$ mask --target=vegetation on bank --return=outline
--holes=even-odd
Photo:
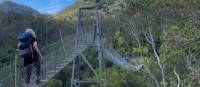
[[[200,20],[199,16],[200,2],[199,0],[107,0],[102,0],[101,11],[101,26],[103,38],[110,43],[113,48],[121,55],[129,58],[130,62],[137,63],[146,65],[142,71],[134,72],[121,69],[111,64],[112,65],[103,72],[106,77],[105,85],[109,87],[156,87],[157,84],[161,87],[173,87],[177,86],[182,87],[195,87],[199,86],[199,74],[200,38]],[[3,65],[8,63],[12,60],[14,53],[16,41],[15,37],[16,37],[19,32],[28,27],[35,29],[42,47],[47,43],[53,42],[59,37],[56,32],[60,29],[67,35],[70,33],[73,33],[76,25],[76,10],[80,5],[82,6],[87,5],[93,3],[93,0],[80,0],[74,6],[66,10],[55,16],[39,15],[41,16],[32,16],[15,13],[1,13],[0,20],[0,35],[2,35],[0,41],[1,46],[0,49],[0,61]],[[57,83],[56,87],[68,87],[70,83],[70,74],[70,70],[65,70],[54,79],[56,80],[50,81],[47,87],[54,87]],[[85,54],[95,59],[95,55],[88,53],[88,49]],[[88,74],[87,69],[85,69],[84,75]],[[89,85],[92,87],[96,87],[96,85]],[[49,30],[45,34],[45,29]],[[95,60],[91,60],[94,64],[95,64]],[[45,42],[46,39],[49,42]],[[90,76],[91,79],[94,76]],[[48,39],[50,36],[51,40]],[[85,16],[89,17],[90,15]]]

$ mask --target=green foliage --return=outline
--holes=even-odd
[[[177,25],[173,25],[169,26],[169,28],[165,33],[163,32],[161,36],[161,40],[162,44],[160,48],[160,53],[162,63],[168,64],[169,70],[169,72],[170,72],[170,68],[172,68],[174,64],[177,64],[178,66],[178,70],[183,71],[185,71],[181,73],[181,74],[183,78],[185,74],[188,74],[187,68],[185,68],[186,60],[185,60],[188,56],[189,55],[193,55],[193,57],[197,58],[196,54],[197,55],[199,55],[199,47],[196,46],[199,45],[200,45],[200,41],[197,39],[195,39],[195,37],[199,37],[200,33],[200,30],[195,27],[189,27],[188,25],[176,24]],[[168,74],[172,77],[169,78],[173,78],[173,77],[173,73],[169,74],[171,73]],[[197,59],[196,62],[200,60],[198,59]],[[172,80],[174,79],[169,79]]]
[[[132,49],[132,53],[136,56],[141,56],[148,57],[149,55],[149,49],[148,48],[144,46],[139,46],[141,47],[135,48]]]
[[[200,45],[199,41],[197,41],[196,42],[195,37],[198,37],[200,33],[199,29],[193,28],[189,28],[186,26],[181,26],[181,27],[178,25],[172,25],[174,26],[170,26],[168,30],[167,30],[165,34],[164,32],[161,36],[162,43],[161,48],[161,53],[163,53],[163,58],[167,59],[166,62],[168,59],[172,62],[176,64],[180,64],[181,60],[183,63],[182,59],[183,61],[184,56],[190,52],[194,52],[195,53],[197,52],[199,48],[198,49],[197,45]],[[165,62],[164,60],[163,62]]]
[[[186,57],[191,56],[196,59],[196,61],[192,60],[191,64],[192,68],[199,60],[200,53],[200,28],[199,12],[200,6],[200,0],[102,0],[101,4],[101,27],[103,35],[103,39],[109,40],[116,51],[121,55],[130,57],[131,60],[133,56],[134,57],[138,57],[138,62],[146,65],[155,76],[162,86],[163,85],[161,76],[156,59],[150,44],[146,41],[143,34],[148,30],[151,30],[156,47],[156,50],[162,64],[165,65],[165,70],[167,82],[168,87],[173,87],[177,79],[173,72],[173,66],[177,64],[177,71],[180,75],[181,79],[181,87],[194,87],[193,83],[198,83],[192,80],[191,81],[191,76],[198,77],[199,75],[199,68],[195,68],[192,70],[188,70],[186,62]],[[53,42],[59,38],[58,29],[61,29],[64,33],[64,35],[70,34],[74,32],[73,28],[75,28],[76,22],[76,12],[77,7],[82,6],[94,4],[96,2],[93,0],[79,0],[77,4],[63,11],[55,16],[51,16],[43,15],[33,16],[29,14],[21,14],[13,12],[9,13],[1,13],[0,20],[0,46],[0,67],[8,64],[13,58],[15,51],[15,47],[17,43],[16,38],[18,34],[22,31],[27,28],[33,28],[36,32],[40,46],[44,46],[49,43]],[[104,84],[108,87],[154,87],[152,80],[145,74],[141,72],[133,72],[120,69],[113,68],[114,66],[110,62],[106,62],[109,63],[111,68],[106,69],[103,73],[106,79]],[[65,82],[70,82],[70,78],[69,71],[71,70],[66,69],[55,77],[61,80],[54,80],[50,81],[47,87],[60,87],[67,86],[70,84]],[[98,67],[98,61],[93,59],[98,59],[95,51],[88,48],[84,53],[96,70]],[[86,78],[86,76],[90,76],[93,78],[90,71],[86,68],[86,64],[82,64],[82,78]],[[139,47],[135,42],[136,38],[133,33],[136,35],[139,41],[140,45]],[[85,19],[83,20],[89,22],[88,17],[92,17],[89,15],[82,19]],[[91,87],[98,87],[94,83]],[[132,32],[128,32],[130,30],[135,30]],[[92,16],[95,14],[91,14]]]
[[[106,80],[104,81],[105,87],[147,87],[147,85],[148,84],[144,84],[143,81],[148,81],[146,82],[150,81],[145,77],[143,77],[144,74],[140,72],[136,72],[128,71],[123,69],[113,68],[109,68],[107,69],[103,72],[103,76],[104,76]],[[93,84],[89,87],[98,87],[98,86]],[[150,86],[150,84],[148,87],[152,87],[154,86]]]
[[[130,39],[131,38],[127,39],[128,35],[125,35],[125,33],[121,31],[116,31],[112,40],[114,41],[112,43],[114,44],[114,48],[116,49],[118,53],[124,56],[130,54],[131,54],[131,48],[129,48],[129,45],[131,45],[131,43],[130,41],[129,43]]]
[[[63,87],[63,85],[62,81],[58,80],[50,80],[45,87]]]

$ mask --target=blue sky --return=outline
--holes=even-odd
[[[16,2],[16,3],[23,4],[27,6],[31,7],[37,10],[42,13],[52,14],[56,14],[57,13],[66,7],[67,7],[75,3],[77,1],[75,0],[10,0]],[[4,0],[0,0],[0,2],[2,1]]]

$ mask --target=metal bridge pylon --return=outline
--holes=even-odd
[[[99,25],[100,25],[99,7],[97,3],[96,6],[86,7],[80,7],[78,10],[78,17],[77,24],[76,37],[74,53],[76,56],[73,61],[72,75],[71,82],[71,87],[80,87],[84,85],[85,84],[97,84],[98,86],[99,87],[104,87],[104,82],[102,74],[104,67],[103,51],[101,43],[101,33]],[[82,24],[84,22],[80,19],[82,19],[82,12],[87,11],[89,10],[94,10],[96,15],[95,16],[95,24],[93,25],[93,29],[89,31],[85,30],[88,32],[83,32],[85,31]],[[97,58],[99,64],[97,69],[96,70],[88,60],[87,58],[82,52],[85,48],[89,48],[88,47],[93,49],[96,50],[98,56],[98,60]],[[86,78],[81,78],[81,64],[80,62],[81,60],[88,66],[91,71],[95,76],[96,77],[95,80],[83,80]]]

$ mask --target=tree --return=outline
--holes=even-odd
[[[162,58],[162,62],[170,66],[167,67],[171,67],[168,69],[173,69],[175,75],[178,81],[177,83],[177,87],[180,87],[181,81],[181,77],[183,78],[182,82],[183,81],[187,79],[192,78],[191,76],[187,77],[185,77],[185,75],[193,72],[199,68],[195,67],[198,63],[199,59],[198,60],[196,55],[199,55],[198,50],[199,52],[199,47],[196,46],[199,45],[200,45],[199,41],[194,38],[194,37],[198,37],[200,33],[199,29],[198,29],[195,27],[189,27],[186,25],[176,24],[178,25],[174,25],[170,26],[166,33],[162,33],[161,37],[162,43],[160,51]],[[185,71],[186,72],[181,72],[181,71]],[[169,75],[167,76],[172,76],[170,75]],[[177,73],[179,72],[180,74]]]

